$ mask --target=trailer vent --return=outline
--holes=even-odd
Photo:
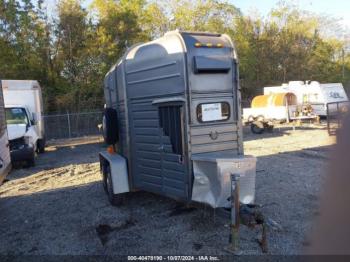
[[[226,57],[215,57],[213,56],[209,57],[199,56],[195,56],[194,59],[194,71],[196,74],[205,73],[226,73],[230,70],[232,62]]]
[[[170,138],[171,146],[172,144],[173,153],[180,155],[184,154],[183,153],[182,138],[182,131],[181,110],[181,106],[177,105],[176,106],[172,105],[170,106],[160,106],[159,109],[159,116],[160,126],[163,130],[164,134]]]

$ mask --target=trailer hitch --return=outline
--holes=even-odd
[[[268,253],[267,232],[267,225],[266,220],[261,210],[260,211],[261,206],[253,204],[244,204],[240,203],[239,198],[239,188],[240,190],[239,181],[240,176],[236,174],[232,174],[231,177],[231,225],[231,229],[229,241],[229,245],[226,249],[227,251],[236,255],[242,254],[242,252],[239,248],[239,229],[240,223],[250,228],[254,228],[259,225],[262,227],[262,236],[261,240],[258,240],[263,253]]]

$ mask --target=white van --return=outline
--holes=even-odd
[[[344,102],[349,101],[346,93],[341,83],[329,83],[321,84],[316,81],[309,82],[297,81],[291,81],[287,84],[283,84],[280,86],[264,87],[264,95],[268,95],[278,93],[283,93],[290,92],[295,94],[297,98],[297,102],[299,105],[307,103],[311,105],[313,109],[313,113],[322,116],[327,116],[327,104],[331,103]]]
[[[5,115],[5,111],[3,98],[3,94],[1,84],[1,80],[0,83],[0,186],[8,174],[11,168],[11,162],[10,157],[9,144],[6,127]]]
[[[13,161],[26,161],[29,166],[35,165],[35,153],[43,153],[45,149],[45,136],[43,116],[43,106],[41,89],[39,84],[37,81],[29,80],[2,80],[6,113],[6,119],[9,139],[10,143],[11,159]]]

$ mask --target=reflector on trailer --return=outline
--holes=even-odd
[[[108,146],[107,151],[108,153],[112,154],[116,153],[114,148],[111,144],[111,146]]]

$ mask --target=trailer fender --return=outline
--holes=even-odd
[[[130,191],[128,179],[128,177],[127,162],[125,158],[118,154],[111,154],[107,152],[100,152],[99,156],[100,160],[101,173],[104,179],[105,172],[104,172],[106,167],[109,165],[111,174],[114,194],[118,194],[128,192]]]

